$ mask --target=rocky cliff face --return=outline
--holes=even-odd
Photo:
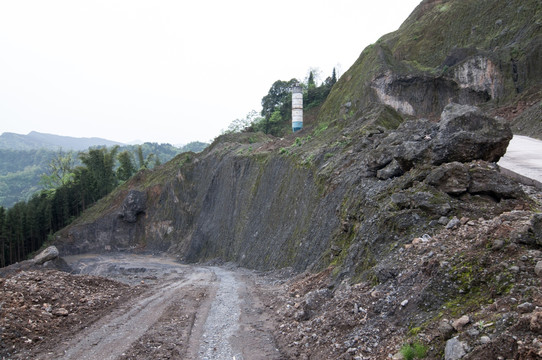
[[[56,243],[62,253],[97,252],[142,249],[174,252],[185,261],[192,262],[218,258],[252,268],[269,269],[291,266],[298,270],[336,265],[338,274],[363,277],[373,276],[371,270],[386,249],[448,223],[451,218],[461,215],[482,216],[522,207],[528,203],[518,185],[499,174],[494,163],[505,151],[512,134],[504,121],[484,115],[478,108],[455,104],[447,106],[438,123],[425,120],[406,121],[394,130],[384,130],[366,134],[363,121],[345,124],[333,124],[302,133],[302,137],[253,143],[234,143],[227,137],[218,140],[211,148],[200,155],[181,155],[160,169],[140,174],[116,193],[96,205],[96,215],[88,217],[60,232]]]
[[[525,97],[539,99],[542,11],[539,1],[513,1],[493,3],[470,0],[423,1],[397,32],[385,36],[366,50],[335,86],[321,110],[316,124],[284,139],[274,139],[255,134],[221,137],[202,154],[182,154],[158,170],[140,173],[116,192],[96,205],[79,221],[58,234],[56,244],[63,253],[141,249],[174,252],[188,262],[218,258],[261,270],[291,266],[299,270],[335,266],[335,275],[369,278],[374,275],[373,267],[391,248],[445,225],[454,217],[489,217],[512,209],[532,206],[517,184],[501,175],[494,164],[505,151],[512,134],[507,122],[487,113],[501,113]]]
[[[501,174],[495,163],[504,153],[514,129],[536,135],[540,129],[542,9],[540,1],[424,0],[397,32],[387,35],[364,51],[356,63],[336,83],[313,125],[280,140],[253,133],[220,136],[203,154],[182,154],[154,171],[141,172],[57,235],[55,243],[61,254],[128,250],[169,251],[188,263],[217,259],[263,270],[287,267],[321,273],[290,282],[291,290],[273,305],[283,324],[275,335],[294,358],[312,351],[315,358],[388,358],[399,351],[398,344],[424,343],[430,358],[501,358],[534,359],[542,356],[541,329],[542,229],[541,196]]]
[[[341,78],[322,110],[320,118],[334,119],[348,100],[352,105],[346,117],[355,119],[363,116],[367,108],[376,101],[386,104],[405,116],[437,118],[445,106],[451,102],[481,106],[492,111],[511,106],[515,108],[521,103],[521,112],[501,111],[510,120],[514,120],[524,109],[539,104],[542,62],[542,5],[537,1],[510,1],[495,3],[472,0],[457,0],[453,1],[423,1],[396,32],[386,35],[363,51],[359,59]]]

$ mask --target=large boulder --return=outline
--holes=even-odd
[[[54,246],[49,246],[44,250],[34,257],[33,262],[38,265],[44,264],[45,262],[56,259],[59,255],[59,253],[58,249]]]
[[[448,104],[442,113],[440,122],[436,123],[425,119],[420,119],[403,122],[396,130],[388,134],[367,157],[367,165],[377,177],[383,180],[401,175],[418,164],[426,164],[439,165],[447,163],[467,163],[477,160],[496,162],[504,155],[512,135],[510,128],[504,120],[486,115],[478,108],[473,106],[454,104]],[[449,183],[440,184],[451,193],[459,193],[464,191],[465,185],[463,180],[457,184]],[[456,165],[444,170],[457,173],[461,166]],[[441,179],[434,181],[441,182],[445,180],[447,174],[442,174]]]
[[[139,214],[145,211],[146,207],[146,194],[143,192],[135,190],[130,190],[123,202],[121,211],[120,216],[124,221],[131,223],[135,223]]]
[[[523,193],[519,185],[508,177],[502,176],[495,164],[478,161],[468,164],[456,162],[443,164],[437,167],[430,172],[425,181],[429,184],[450,195],[460,195],[467,192],[474,195],[481,195],[482,194],[491,196],[497,200],[511,198],[519,198]]]
[[[473,106],[454,104],[453,103],[446,106],[441,115],[437,136],[433,143],[433,164],[437,165],[442,163],[455,161],[462,162],[468,162],[474,160],[484,160],[490,162],[497,162],[505,153],[510,140],[512,139],[512,133],[508,124],[503,119],[487,116],[478,108]]]

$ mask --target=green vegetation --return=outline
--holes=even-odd
[[[401,347],[400,352],[403,357],[403,359],[408,360],[417,359],[421,359],[425,357],[427,353],[427,347],[421,343],[419,342],[415,342],[411,344],[405,344]]]
[[[325,101],[333,86],[337,82],[335,68],[332,75],[319,85],[317,85],[312,69],[309,73],[306,83],[302,83],[298,80],[294,78],[288,81],[280,80],[275,81],[270,88],[267,95],[263,97],[261,102],[262,108],[260,115],[254,110],[248,113],[245,118],[233,120],[223,134],[229,134],[243,132],[261,132],[278,137],[281,137],[291,132],[291,108],[292,104],[291,93],[291,88],[296,84],[300,84],[303,89],[304,107],[305,112],[318,107]]]
[[[32,174],[38,178],[43,189],[39,193],[39,188],[25,201],[16,202],[9,208],[0,207],[0,266],[5,266],[25,259],[27,255],[39,249],[49,236],[69,224],[85,210],[110,193],[120,184],[126,181],[139,170],[144,170],[160,164],[160,159],[170,156],[180,150],[168,144],[147,144],[121,148],[117,146],[110,148],[91,148],[87,151],[78,154],[48,151],[32,151],[38,160],[50,159],[45,167],[32,167]],[[14,161],[27,152],[1,150],[7,154],[6,158]],[[1,191],[13,191],[14,188],[2,183]],[[11,171],[14,166],[3,165],[6,171]],[[153,149],[161,150],[160,155],[149,152]],[[187,153],[182,162],[190,160]],[[9,174],[3,176],[3,179],[9,178]],[[24,171],[28,172],[28,165]]]
[[[20,150],[0,149],[0,205],[8,208],[20,201],[29,201],[33,195],[44,189],[52,189],[65,184],[72,175],[65,171],[67,167],[75,167],[82,164],[77,152],[45,149],[35,150]],[[115,166],[119,180],[125,181],[137,171],[142,168],[152,168],[168,161],[180,153],[191,151],[196,152],[202,151],[208,144],[200,142],[192,142],[180,148],[168,144],[148,143],[118,147],[118,154]]]
[[[48,165],[55,156],[60,152],[51,150],[12,150],[0,149],[0,206],[9,207],[13,206],[17,202],[23,200],[29,200],[33,194],[39,191],[43,187],[40,184],[40,175],[47,171]]]

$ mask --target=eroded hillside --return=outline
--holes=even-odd
[[[480,1],[462,0],[458,1],[423,1],[397,32],[382,37],[376,44],[364,50],[359,59],[335,86],[321,110],[316,123],[293,135],[280,139],[250,133],[221,136],[202,154],[183,154],[158,169],[141,173],[97,205],[78,221],[58,234],[56,244],[66,253],[136,249],[168,251],[189,262],[219,258],[253,268],[270,269],[291,266],[298,270],[336,265],[339,273],[365,279],[385,248],[411,240],[414,235],[433,230],[455,216],[480,217],[532,206],[514,181],[500,175],[494,163],[505,151],[511,135],[509,123],[493,118],[494,114],[515,106],[527,98],[539,99],[540,74],[538,68],[542,15],[539,1],[512,1],[496,6]],[[522,114],[530,114],[538,105],[538,101]],[[469,104],[479,105],[482,110],[471,108]]]
[[[489,350],[493,357],[534,359],[541,355],[539,280],[542,238],[540,194],[501,174],[495,162],[503,155],[514,130],[536,128],[540,106],[542,9],[539,1],[490,2],[469,0],[423,1],[397,32],[387,35],[366,50],[334,86],[315,123],[282,139],[251,133],[223,135],[201,154],[182,154],[158,169],[142,172],[93,207],[69,227],[56,234],[55,243],[64,254],[129,250],[168,251],[186,263],[220,259],[263,271],[289,267],[299,271],[323,272],[317,277],[290,283],[289,291],[270,303],[283,325],[276,335],[293,357],[311,354],[316,358],[384,358],[397,353],[399,344],[417,340],[427,346],[429,357],[452,359],[447,346],[472,359]]]

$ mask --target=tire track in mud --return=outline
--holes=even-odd
[[[66,360],[77,359],[115,359],[119,357],[155,323],[159,320],[163,313],[182,292],[183,288],[195,283],[208,282],[210,275],[209,271],[199,268],[193,268],[186,278],[177,281],[152,288],[148,296],[138,298],[135,302],[127,304],[111,314],[103,318],[84,331],[78,334],[64,346],[64,352],[53,357]]]
[[[198,356],[200,360],[221,360],[242,359],[242,354],[236,354],[232,346],[231,338],[236,334],[239,328],[239,320],[241,313],[241,301],[239,297],[239,283],[232,272],[219,268],[212,268],[211,271],[215,274],[219,284],[209,310],[203,329],[203,334],[201,335]]]
[[[276,360],[285,359],[277,348],[271,332],[275,324],[266,313],[265,307],[258,297],[252,273],[238,268],[234,271],[218,267],[211,267],[213,285],[209,286],[208,298],[206,302],[198,311],[186,359],[211,360]]]
[[[33,358],[42,360],[57,359],[97,359],[134,360],[144,359],[233,360],[271,360],[284,359],[277,348],[272,333],[276,324],[261,301],[253,272],[244,269],[200,266],[189,266],[172,263],[169,259],[126,255],[117,255],[113,257],[87,255],[81,259],[76,258],[77,268],[131,283],[138,283],[143,276],[132,276],[131,268],[146,269],[143,273],[154,274],[147,290],[136,298],[131,299],[84,328],[64,338],[59,338],[35,354]]]

